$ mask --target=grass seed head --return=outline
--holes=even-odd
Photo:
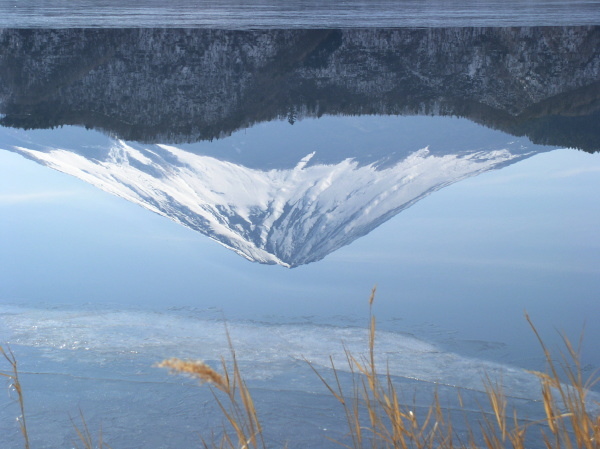
[[[228,384],[223,376],[202,361],[196,360],[184,360],[177,358],[170,358],[162,361],[157,366],[161,368],[167,368],[173,373],[188,375],[198,380],[202,383],[208,383],[215,386],[221,390],[227,391],[228,387]]]

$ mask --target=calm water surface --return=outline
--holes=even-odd
[[[269,3],[250,18],[263,29],[250,30],[234,15],[248,6],[237,2],[231,19],[216,15],[220,29],[125,28],[133,19],[121,11],[113,29],[73,29],[69,26],[106,26],[94,18],[106,6],[66,15],[61,2],[47,2],[42,8],[55,8],[61,29],[31,6],[12,5],[11,28],[0,31],[0,341],[10,344],[20,358],[35,448],[67,447],[74,437],[69,420],[81,407],[92,427],[102,423],[106,439],[115,447],[188,447],[197,441],[193,430],[219,425],[209,393],[152,367],[156,361],[172,356],[201,358],[213,363],[226,353],[225,320],[274,446],[329,447],[325,437],[343,438],[343,417],[304,361],[305,357],[327,374],[330,354],[343,367],[344,345],[357,355],[365,351],[369,292],[377,284],[378,348],[385,365],[420,412],[436,386],[453,408],[453,385],[465,389],[467,402],[481,400],[483,372],[502,377],[512,403],[532,420],[539,416],[538,384],[526,370],[543,368],[541,352],[522,314],[527,311],[552,347],[560,341],[557,329],[576,339],[586,326],[582,358],[586,374],[598,367],[600,264],[599,156],[600,27],[462,28],[467,12],[451,7],[460,18],[444,28],[434,18],[421,22],[437,28],[387,28],[378,8],[361,16],[379,27],[355,30],[356,18],[343,18],[358,3],[318,13],[306,3],[313,29],[303,29],[301,6],[285,29],[267,29],[273,23],[283,24]],[[0,412],[0,432],[12,447],[20,447],[16,405],[8,397]],[[150,8],[135,26],[156,25],[155,9]],[[197,25],[198,15],[173,15],[181,26]],[[582,26],[580,18],[594,2],[583,2],[570,19]],[[490,17],[483,5],[469,12]],[[522,16],[539,21],[527,7]]]
[[[366,1],[362,0],[324,1],[312,0],[290,0],[283,2],[271,0],[246,1],[242,0],[224,0],[217,2],[206,0],[175,0],[167,3],[156,0],[137,1],[133,4],[115,0],[1,0],[0,5],[0,27],[43,28],[92,27],[108,28],[115,27],[203,27],[236,29],[303,28],[425,27],[464,26],[514,26],[597,25],[600,21],[600,2],[596,0],[575,0],[566,2],[558,0],[501,1],[491,0],[432,1],[408,0],[399,1],[383,0]]]

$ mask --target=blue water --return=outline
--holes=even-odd
[[[266,0],[253,1],[227,0],[216,2],[208,0],[193,1],[181,0],[166,2],[155,0],[144,0],[133,3],[114,0],[48,0],[44,1],[28,0],[1,0],[0,5],[0,27],[27,27],[50,28],[83,27],[198,27],[234,29],[285,28],[353,28],[376,27],[511,26],[587,25],[600,23],[600,2],[596,0],[579,0],[575,1],[545,0],[523,1],[515,0],[501,1],[463,0],[459,1],[383,0],[369,1],[355,0],[335,1],[301,0],[284,1]]]

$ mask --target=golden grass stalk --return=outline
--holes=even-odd
[[[415,413],[415,407],[407,406],[401,401],[389,370],[384,375],[377,372],[375,351],[376,321],[372,310],[375,294],[373,288],[369,301],[368,356],[359,358],[344,350],[351,379],[350,391],[343,389],[338,369],[330,356],[333,379],[329,380],[307,361],[310,367],[341,406],[345,416],[348,440],[333,440],[349,449],[507,449],[527,449],[526,439],[536,439],[540,446],[550,449],[600,449],[600,415],[590,410],[589,391],[598,379],[596,372],[585,380],[581,367],[579,347],[575,348],[567,338],[562,336],[566,351],[558,360],[552,356],[529,317],[525,316],[544,351],[547,367],[546,372],[531,372],[540,380],[542,419],[524,424],[514,407],[510,410],[501,384],[487,377],[483,379],[488,402],[488,406],[480,406],[480,417],[475,426],[467,418],[467,412],[459,394],[458,399],[465,417],[466,429],[464,434],[457,433],[452,424],[454,418],[441,404],[438,394],[434,392],[432,404],[424,413]],[[179,374],[184,374],[210,386],[212,394],[224,417],[223,432],[219,442],[202,440],[205,449],[266,449],[262,428],[252,396],[241,374],[233,344],[227,330],[231,362],[227,363],[222,357],[220,372],[203,362],[173,358],[164,360],[158,366]],[[0,374],[7,379],[16,392],[20,410],[19,424],[25,443],[25,449],[30,449],[22,388],[16,358],[10,349],[6,350],[0,346],[0,352],[11,368],[10,372]],[[83,449],[110,448],[103,441],[101,430],[96,445],[81,412],[81,425],[72,423]]]
[[[543,438],[546,446],[552,449],[564,448],[595,449],[600,448],[600,416],[591,414],[588,407],[589,402],[588,394],[594,384],[600,380],[595,372],[587,379],[583,378],[580,359],[581,338],[578,348],[574,348],[567,336],[562,335],[563,342],[566,348],[566,353],[561,354],[561,364],[557,365],[529,317],[526,313],[526,318],[537,338],[541,346],[545,356],[547,367],[547,373],[533,372],[540,380],[546,423],[551,435],[544,431]],[[566,381],[562,383],[560,374],[561,370]]]
[[[7,361],[11,367],[11,373],[4,373],[0,372],[0,376],[6,377],[11,384],[10,386],[17,392],[17,399],[20,409],[20,415],[18,419],[20,429],[24,439],[24,445],[25,449],[30,449],[29,439],[26,421],[23,392],[19,377],[18,365],[17,360],[10,348],[6,350],[0,345],[0,353]]]
[[[202,383],[208,383],[213,385],[222,391],[227,392],[229,388],[228,383],[225,378],[211,367],[203,362],[198,360],[184,360],[176,358],[171,358],[162,361],[156,366],[169,369],[172,373],[185,374],[197,379]]]
[[[81,422],[79,426],[72,418],[71,420],[72,424],[80,443],[82,444],[81,448],[86,449],[111,449],[111,447],[104,442],[103,437],[102,428],[99,430],[96,444],[94,444],[94,440],[83,414],[84,413],[80,410],[79,414]],[[77,441],[73,442],[76,449],[81,449]]]
[[[376,448],[395,448],[404,449],[415,448],[452,447],[452,440],[442,433],[447,421],[443,415],[442,408],[435,394],[436,403],[431,407],[423,420],[419,421],[413,410],[409,407],[402,405],[389,371],[383,377],[378,373],[375,358],[376,321],[372,311],[376,288],[371,291],[369,305],[368,356],[360,359],[346,351],[346,357],[352,381],[351,392],[348,396],[342,387],[337,368],[331,358],[331,366],[335,382],[332,384],[307,361],[317,376],[340,403],[344,412],[348,429],[347,437],[351,440],[352,447],[340,440],[335,441],[343,446],[357,449],[367,447]]]
[[[196,360],[184,360],[173,358],[164,360],[156,366],[169,369],[173,373],[188,375],[196,379],[202,384],[208,384],[224,394],[224,398],[218,395],[215,390],[211,390],[216,401],[226,421],[223,427],[223,434],[218,445],[213,441],[210,445],[203,439],[204,448],[215,447],[233,449],[254,449],[261,448],[266,449],[262,428],[251,394],[241,374],[235,351],[228,330],[227,332],[231,361],[230,367],[223,357],[221,363],[222,374],[203,362]],[[234,439],[230,434],[230,429],[235,435]],[[233,443],[237,438],[237,444]]]
[[[389,371],[383,376],[377,372],[375,361],[375,319],[372,312],[375,288],[369,299],[369,350],[367,358],[359,359],[346,351],[347,362],[352,381],[351,393],[347,394],[342,388],[337,369],[332,360],[333,382],[328,380],[311,365],[314,372],[340,404],[345,414],[350,445],[338,440],[339,445],[353,449],[369,447],[373,449],[476,449],[526,449],[526,434],[534,426],[539,430],[538,441],[548,449],[600,449],[600,416],[592,414],[588,408],[588,392],[597,379],[594,375],[587,380],[583,379],[578,350],[563,336],[567,353],[560,358],[565,376],[561,377],[559,368],[530,319],[526,317],[541,345],[548,365],[547,373],[533,372],[540,381],[544,419],[533,423],[522,424],[515,409],[509,414],[507,401],[500,383],[487,377],[483,379],[489,406],[481,406],[481,416],[477,427],[466,421],[467,440],[463,442],[453,429],[450,413],[442,408],[438,395],[434,394],[433,401],[426,413],[419,417],[409,407],[401,404]],[[459,394],[459,404],[463,405]]]

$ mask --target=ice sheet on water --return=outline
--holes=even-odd
[[[203,429],[219,429],[221,419],[209,390],[197,387],[194,381],[171,376],[152,365],[164,357],[196,357],[216,365],[221,356],[228,357],[227,328],[243,372],[252,392],[271,447],[307,447],[338,447],[325,438],[343,438],[344,416],[338,405],[307,364],[305,358],[326,377],[330,376],[330,355],[335,362],[342,385],[351,385],[344,350],[358,356],[367,356],[368,332],[365,327],[309,324],[278,324],[247,321],[225,321],[213,311],[183,311],[113,310],[91,306],[87,308],[38,308],[0,305],[0,341],[11,345],[19,359],[27,404],[33,445],[41,449],[68,447],[74,436],[70,419],[82,410],[92,430],[102,425],[104,435],[112,447],[131,448],[192,447],[198,443],[197,432]],[[376,342],[379,370],[394,375],[402,396],[417,413],[425,413],[434,391],[439,392],[446,407],[460,407],[454,386],[462,387],[464,412],[469,416],[485,402],[481,378],[486,373],[501,379],[512,402],[532,420],[541,413],[536,398],[539,388],[534,376],[516,368],[440,350],[437,346],[413,337],[394,332],[377,331]],[[18,409],[10,397],[0,401],[0,434],[16,448],[21,437],[14,421]]]
[[[248,380],[283,379],[286,385],[269,384],[275,389],[280,387],[290,388],[289,380],[294,374],[298,362],[310,361],[314,366],[329,368],[332,358],[338,370],[348,371],[345,350],[357,356],[366,356],[368,349],[368,333],[366,328],[304,324],[266,324],[258,322],[229,322],[209,317],[187,316],[165,312],[109,310],[54,310],[0,306],[0,335],[6,343],[39,349],[47,361],[66,362],[76,353],[79,361],[88,359],[91,364],[114,365],[134,356],[136,360],[145,360],[149,367],[158,360],[169,357],[196,358],[208,361],[216,361],[229,353],[226,328],[229,334]],[[535,377],[521,369],[441,350],[434,345],[410,336],[378,330],[376,340],[377,361],[381,372],[388,370],[393,376],[423,382],[455,386],[475,390],[483,390],[482,377],[486,374],[501,377],[509,395],[532,399],[537,393]]]

